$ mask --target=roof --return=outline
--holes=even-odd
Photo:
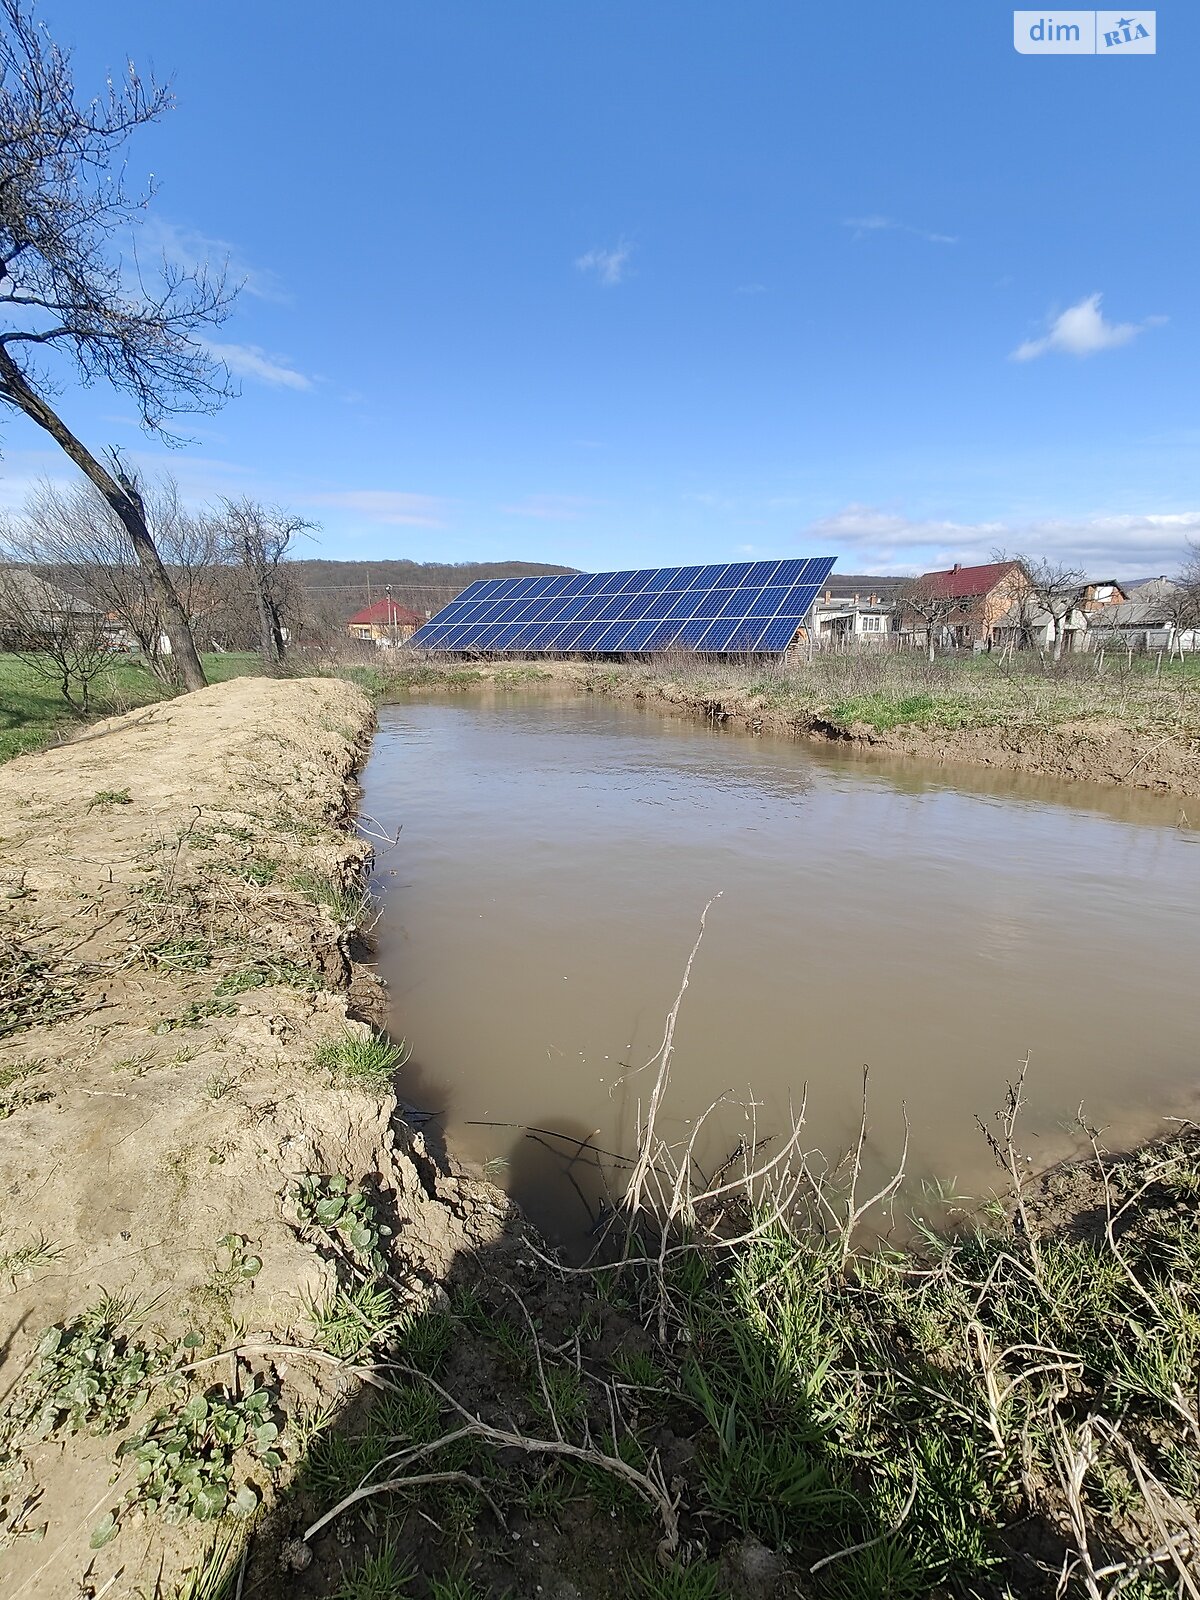
[[[1180,585],[1165,576],[1161,576],[1122,586],[1129,597],[1129,603],[1146,603],[1159,605],[1170,596],[1176,594]]]
[[[348,625],[407,626],[418,627],[425,621],[418,613],[388,597],[364,608],[351,617]]]
[[[844,599],[857,595],[863,600],[874,594],[882,601],[892,600],[909,580],[894,576],[886,576],[843,574],[834,572],[825,582],[821,594],[829,593],[836,599]]]
[[[925,590],[946,598],[966,599],[988,594],[1005,578],[1015,571],[1020,570],[1020,562],[1007,561],[975,566],[959,566],[948,571],[936,571],[923,574],[918,581]]]
[[[1165,605],[1168,595],[1177,589],[1177,585],[1167,584],[1162,593],[1144,599],[1145,585],[1136,591],[1136,598],[1104,608],[1101,612],[1093,614],[1093,627],[1100,628],[1142,627],[1165,626],[1170,620]]]
[[[10,603],[15,602],[27,609],[31,617],[57,615],[101,616],[101,610],[44,579],[40,575],[21,567],[11,566],[0,569],[0,579]]]

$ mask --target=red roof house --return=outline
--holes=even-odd
[[[351,637],[384,642],[408,639],[423,623],[424,619],[415,611],[398,603],[389,596],[362,609],[349,619],[347,630]]]
[[[948,622],[955,643],[964,646],[977,642],[990,643],[995,626],[1017,601],[1021,592],[1028,587],[1028,580],[1020,563],[1016,561],[1003,561],[974,566],[953,565],[952,569],[925,573],[916,582],[926,593],[962,602],[959,611]]]

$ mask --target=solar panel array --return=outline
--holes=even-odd
[[[639,653],[676,649],[705,652],[783,652],[792,641],[834,564],[832,556],[591,574],[567,574],[474,582],[414,634],[411,643],[418,648],[463,652]]]

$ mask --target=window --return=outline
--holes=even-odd
[[[868,614],[862,616],[860,620],[860,627],[862,632],[884,632],[884,618],[877,614]]]

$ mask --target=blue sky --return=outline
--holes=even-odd
[[[786,0],[428,0],[336,8],[306,0],[165,5],[159,0],[44,0],[41,12],[89,87],[127,55],[175,78],[179,108],[130,147],[130,177],[153,171],[161,187],[141,244],[178,256],[226,257],[247,283],[234,316],[217,334],[242,391],[219,415],[196,419],[189,448],[170,452],[139,434],[128,402],[100,391],[64,393],[62,411],[92,445],[115,443],[175,472],[190,499],[248,491],[320,519],[323,556],[554,560],[589,568],[834,552],[843,571],[900,571],[1007,550],[1052,551],[1116,576],[1169,571],[1200,528],[1200,146],[1194,129],[1200,7],[1180,0],[1158,8],[1158,55],[1127,60],[1017,55],[1010,7],[988,0],[865,1],[822,8]],[[31,478],[63,475],[61,460],[22,419],[4,419],[1,499],[18,504]]]

